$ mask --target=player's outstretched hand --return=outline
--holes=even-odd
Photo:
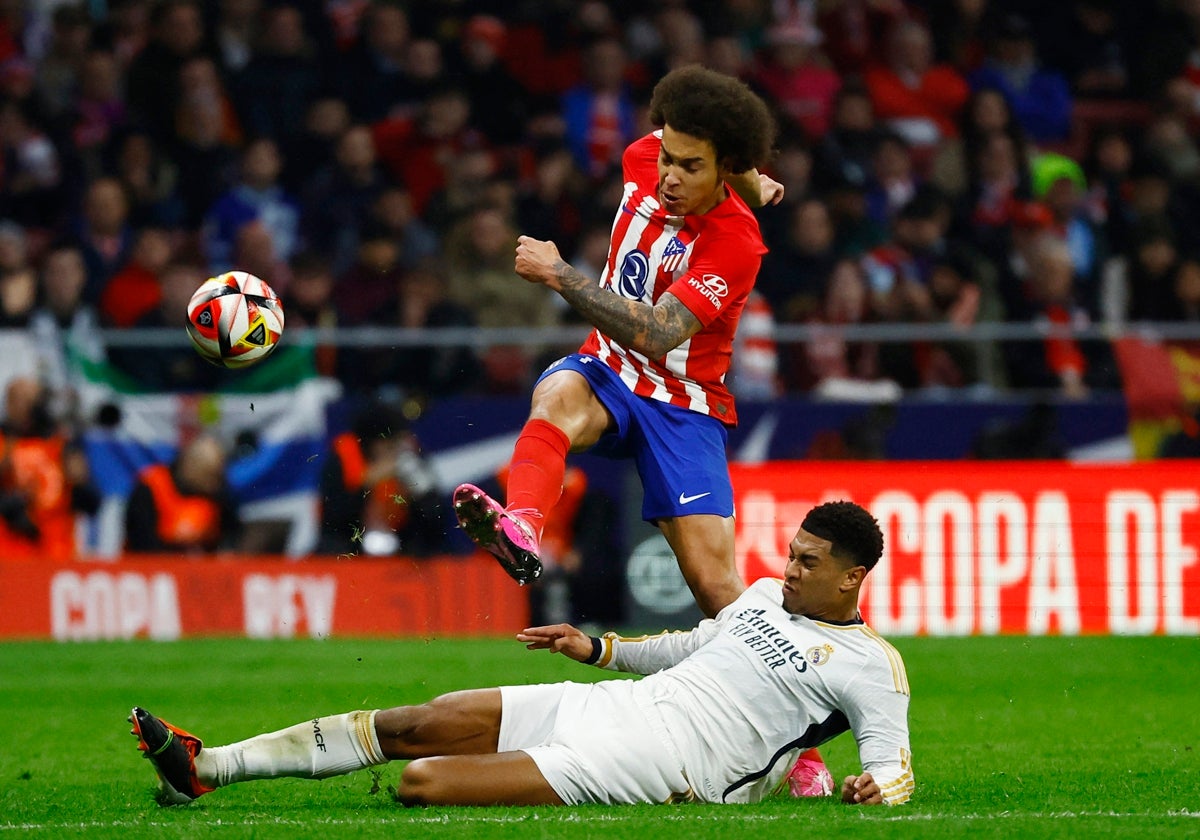
[[[765,174],[759,173],[759,178],[761,194],[761,206],[774,205],[778,204],[782,201],[785,191],[784,185],[776,181]]]
[[[849,804],[864,805],[876,805],[883,804],[882,794],[877,784],[870,773],[865,772],[857,777],[852,775],[845,777],[842,787],[841,794],[842,802]]]
[[[591,637],[580,630],[568,624],[559,624],[524,629],[516,635],[517,640],[525,643],[528,650],[546,649],[554,653],[561,653],[574,660],[584,662],[591,657],[593,648]]]
[[[555,242],[545,241],[522,235],[518,239],[515,260],[515,272],[529,282],[543,283],[558,291],[557,283],[558,267],[563,261]]]

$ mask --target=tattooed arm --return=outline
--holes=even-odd
[[[529,281],[543,284],[557,292],[578,312],[604,335],[627,347],[654,359],[660,358],[702,329],[702,323],[671,293],[663,294],[655,305],[627,299],[602,289],[594,279],[582,274],[563,260],[553,242],[546,242],[523,236],[518,241],[515,266],[517,274]]]

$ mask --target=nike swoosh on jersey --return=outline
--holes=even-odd
[[[687,497],[682,491],[677,501],[680,505],[684,505],[701,498],[711,495],[711,491]]]

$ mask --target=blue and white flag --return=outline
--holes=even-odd
[[[76,357],[81,415],[95,419],[106,405],[116,422],[111,426],[90,425],[82,436],[94,482],[106,499],[90,541],[90,553],[106,556],[118,554],[123,543],[123,506],[142,469],[153,463],[171,463],[183,443],[198,434],[212,434],[225,443],[230,456],[227,476],[245,521],[283,520],[292,522],[286,553],[300,556],[311,549],[316,540],[319,484],[324,455],[328,446],[327,407],[341,396],[341,383],[315,374],[313,347],[283,346],[265,363],[230,375],[217,391],[198,393],[143,392],[128,376],[110,364]]]

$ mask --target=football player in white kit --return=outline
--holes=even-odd
[[[235,781],[280,777],[324,778],[395,760],[407,760],[396,796],[406,804],[552,804],[666,802],[755,802],[779,787],[797,754],[849,730],[855,736],[863,771],[844,778],[840,798],[848,804],[897,804],[907,801],[914,787],[907,725],[908,683],[900,654],[862,622],[857,600],[864,577],[881,557],[883,537],[873,516],[853,502],[830,502],[811,510],[790,544],[783,580],[760,579],[724,609],[692,630],[633,639],[615,636],[591,637],[569,625],[529,628],[516,635],[531,649],[544,649],[604,668],[648,675],[642,679],[507,687],[454,692],[419,705],[322,717],[223,747],[204,747],[198,738],[136,707],[130,719],[140,748],[159,774],[161,804],[181,804]]]

